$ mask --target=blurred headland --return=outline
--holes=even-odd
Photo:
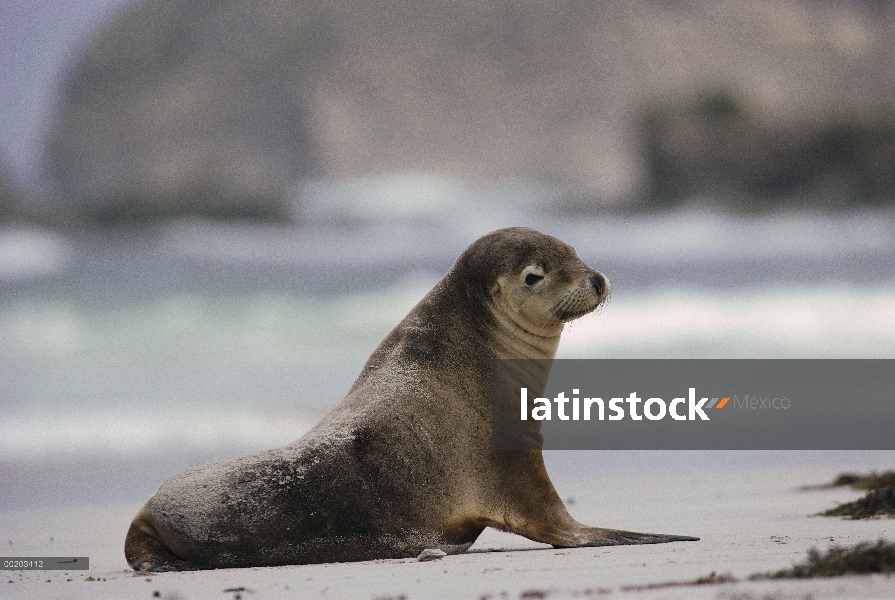
[[[895,190],[895,3],[866,0],[682,1],[587,2],[579,0],[376,1],[344,0],[141,0],[94,35],[64,83],[61,103],[46,140],[47,184],[28,211],[63,222],[120,223],[183,216],[278,221],[299,219],[297,181],[334,180],[393,172],[422,172],[478,180],[521,180],[563,187],[559,208],[589,211],[666,207],[696,201],[748,212],[786,207],[832,209],[891,204]]]
[[[18,199],[18,194],[13,182],[11,174],[4,163],[0,159],[0,222],[11,216]]]

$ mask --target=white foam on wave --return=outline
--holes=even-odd
[[[62,298],[6,305],[0,315],[0,387],[4,416],[0,420],[0,458],[69,453],[127,453],[180,447],[202,449],[228,445],[246,451],[279,446],[297,439],[326,410],[343,395],[371,350],[434,283],[434,274],[413,276],[376,294],[348,294],[325,300],[270,293],[228,299],[201,296],[167,297],[136,304],[92,309]],[[895,353],[895,280],[872,284],[824,283],[776,284],[728,289],[704,287],[616,290],[606,307],[567,326],[559,350],[559,358],[891,358]],[[299,403],[293,401],[295,390],[315,390]],[[300,405],[308,414],[283,410]],[[155,409],[141,405],[153,397]],[[258,397],[271,400],[259,407]]]
[[[62,268],[68,258],[70,252],[63,237],[51,232],[30,227],[14,226],[0,227],[0,280],[28,278],[56,271]]]
[[[293,192],[299,220],[316,224],[351,223],[376,223],[400,221],[425,222],[466,221],[474,214],[477,220],[509,217],[541,208],[558,190],[521,180],[499,180],[449,177],[435,172],[404,170],[343,179],[309,179],[298,182]]]
[[[136,410],[129,414],[114,413],[106,414],[93,412],[80,415],[53,416],[45,413],[16,416],[0,420],[0,459],[35,458],[51,454],[88,455],[149,453],[179,448],[203,450],[208,448],[227,447],[247,452],[282,446],[295,441],[314,426],[321,416],[308,413],[281,414],[228,410],[204,410],[193,407],[185,410],[169,411]]]
[[[0,359],[12,360],[28,357],[46,360],[67,357],[84,360],[87,356],[105,357],[111,355],[132,357],[149,355],[214,356],[218,361],[224,356],[303,356],[309,353],[318,355],[342,344],[358,345],[359,341],[375,345],[425,294],[437,282],[438,275],[421,271],[409,272],[392,286],[378,291],[348,293],[329,298],[261,291],[230,297],[185,293],[114,306],[94,305],[63,297],[20,300],[0,304]]]
[[[567,326],[562,338],[558,358],[891,358],[895,353],[895,281],[873,285],[827,284],[802,284],[719,290],[708,288],[646,290],[626,295],[622,292],[614,293],[612,301],[597,312]]]

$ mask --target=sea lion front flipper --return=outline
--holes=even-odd
[[[553,543],[553,547],[586,547],[603,546],[649,544],[664,543],[678,541],[699,541],[698,537],[664,534],[642,533],[628,531],[587,527],[583,527],[570,537],[568,544],[560,543]]]
[[[498,528],[541,543],[551,544],[556,548],[667,543],[677,541],[699,541],[697,537],[678,535],[644,533],[587,526],[574,519],[568,511],[549,478],[541,451],[505,451],[494,455],[500,462],[500,473],[508,474],[496,487],[503,502],[493,502],[504,512],[491,514],[491,520],[499,523]]]
[[[547,522],[531,519],[524,522],[524,527],[509,527],[504,530],[524,536],[531,540],[550,544],[557,548],[652,544],[680,541],[699,541],[697,537],[690,536],[646,533],[590,527],[582,525],[574,521],[555,527]]]

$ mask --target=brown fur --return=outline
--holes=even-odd
[[[596,308],[608,295],[608,281],[584,263],[569,245],[530,229],[514,228],[492,232],[472,244],[438,283],[394,329],[371,356],[346,398],[309,433],[285,448],[189,469],[166,481],[135,518],[125,542],[125,555],[132,568],[150,570],[260,566],[410,557],[429,547],[452,553],[465,551],[488,526],[558,546],[575,546],[653,543],[696,538],[635,533],[586,527],[571,518],[547,475],[540,451],[495,451],[491,435],[491,362],[498,358],[553,358],[564,323]]]

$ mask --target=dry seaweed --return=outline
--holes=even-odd
[[[832,483],[824,487],[834,487],[849,486],[857,490],[869,490],[895,486],[895,471],[885,471],[880,473],[874,472],[864,475],[853,473],[840,473]]]
[[[879,473],[874,471],[868,474],[844,473],[839,474],[830,484],[806,489],[816,489],[848,486],[856,490],[869,490],[865,496],[855,501],[841,504],[829,510],[817,514],[821,516],[840,516],[852,519],[860,519],[877,518],[883,516],[895,516],[895,471],[886,471]]]
[[[750,579],[804,578],[813,577],[831,577],[856,574],[895,573],[895,544],[881,539],[875,543],[867,542],[859,543],[851,547],[831,547],[824,555],[814,548],[809,551],[807,562],[773,573],[752,575]]]
[[[710,574],[711,575],[700,577],[694,580],[682,581],[672,581],[642,585],[621,586],[621,591],[640,591],[678,587],[709,585],[732,583],[736,583],[738,580],[730,574],[717,575],[715,571]]]
[[[841,516],[853,519],[864,519],[882,516],[895,516],[895,486],[872,489],[863,497],[857,500],[839,505],[819,514],[823,516]]]

